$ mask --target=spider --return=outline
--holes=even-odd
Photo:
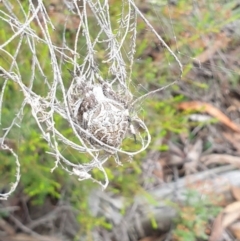
[[[77,120],[79,124],[88,134],[83,134],[84,138],[93,146],[107,151],[111,153],[116,152],[111,148],[106,147],[109,146],[115,148],[119,148],[123,140],[126,136],[129,131],[134,137],[136,143],[136,133],[134,128],[131,122],[127,101],[123,99],[112,89],[111,85],[99,79],[100,84],[88,84],[83,80],[79,78],[79,87],[81,91],[83,97],[81,99],[79,106],[77,110]],[[101,142],[105,144],[103,146]]]

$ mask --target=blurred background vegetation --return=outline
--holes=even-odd
[[[178,1],[136,1],[137,5],[151,22],[156,30],[178,56],[184,66],[184,72],[182,78],[177,64],[171,55],[163,47],[139,18],[138,23],[135,60],[132,75],[131,90],[135,98],[141,95],[177,80],[179,83],[151,97],[136,106],[140,117],[144,119],[151,132],[152,138],[151,146],[143,153],[130,161],[125,157],[120,157],[124,166],[117,166],[115,162],[111,160],[107,162],[105,166],[110,182],[106,192],[115,197],[124,198],[125,202],[121,209],[121,215],[124,215],[133,202],[135,196],[144,196],[150,202],[156,202],[148,193],[149,187],[153,188],[157,183],[168,182],[157,175],[146,175],[147,161],[151,153],[157,153],[163,155],[169,151],[169,140],[179,143],[183,137],[191,141],[198,138],[192,133],[198,125],[204,126],[216,122],[212,119],[200,124],[196,122],[188,122],[188,115],[192,110],[179,111],[178,103],[190,100],[200,100],[202,96],[207,96],[213,91],[214,85],[210,83],[208,73],[210,66],[217,72],[224,73],[229,78],[225,79],[232,88],[238,86],[238,71],[229,66],[225,67],[224,61],[220,60],[216,62],[204,61],[205,56],[201,55],[207,49],[213,49],[217,40],[223,43],[217,50],[231,48],[239,44],[239,40],[235,35],[231,35],[231,47],[224,31],[225,27],[239,19],[240,10],[235,1],[196,1],[180,0]],[[19,127],[15,124],[7,136],[6,143],[18,153],[21,164],[21,181],[16,191],[9,200],[9,205],[20,205],[24,210],[24,203],[34,219],[46,214],[46,212],[61,204],[69,204],[76,212],[76,219],[79,224],[79,232],[74,234],[74,240],[80,240],[83,236],[93,241],[92,231],[96,228],[111,230],[115,224],[103,215],[93,215],[90,199],[93,193],[100,191],[98,185],[89,181],[79,182],[76,178],[65,173],[61,168],[57,168],[53,173],[49,172],[54,167],[54,159],[46,153],[49,149],[47,143],[42,139],[34,119],[31,115],[31,108],[25,108],[23,118]],[[63,36],[64,20],[67,15],[70,20],[67,25],[65,33],[65,40],[69,46],[73,46],[78,22],[68,11],[61,0],[44,1],[56,30],[50,32],[52,40],[61,47]],[[203,215],[200,234],[193,233],[192,237],[186,229],[193,230],[183,219],[189,219],[180,215],[177,221],[173,240],[208,240],[202,228],[210,218],[219,212],[218,206],[211,212],[204,207],[214,205],[210,202],[206,203],[199,201],[185,207],[193,207],[190,211],[199,217],[199,212]],[[0,135],[3,136],[12,120],[21,107],[24,97],[19,88],[14,82],[7,82],[6,90],[3,97]],[[15,163],[11,154],[6,151],[0,151],[0,158],[1,162],[0,169],[1,177],[0,190],[6,191],[15,177]],[[31,63],[28,50],[22,47],[16,60],[19,64],[22,77],[25,82],[29,83],[31,72]],[[40,41],[37,45],[39,62],[50,80],[52,74],[51,64],[48,58],[48,48]],[[12,35],[13,31],[6,22],[0,21],[0,44],[5,43]],[[84,155],[80,155],[62,145],[62,150],[66,157],[77,162],[86,162]],[[36,72],[33,89],[40,93],[46,92],[42,73]],[[71,76],[68,70],[73,67],[65,61],[61,67],[63,79],[66,81],[65,86],[70,86]],[[111,0],[111,15],[113,19],[121,13],[120,0]],[[56,124],[61,129],[61,133],[67,137],[71,135],[68,125],[56,116]],[[9,57],[1,50],[0,55],[0,65],[6,69],[11,70]],[[14,55],[19,40],[14,40],[6,46],[5,50]],[[80,55],[86,55],[84,45],[79,38]],[[14,5],[13,14],[22,15],[18,4]],[[21,0],[22,6],[28,12],[29,5],[28,1]],[[206,151],[214,144],[208,141],[203,144]],[[16,215],[24,222],[28,219],[16,211]],[[93,176],[103,178],[97,170],[93,170]],[[32,28],[39,34],[38,26],[32,23]],[[98,56],[101,61],[104,53],[99,49]],[[1,15],[5,7],[0,3]],[[126,145],[132,145],[132,140],[128,139]],[[200,56],[204,60],[198,61],[194,59]],[[3,217],[8,217],[10,213],[2,213]],[[4,80],[0,78],[1,88],[4,84]],[[174,181],[173,172],[169,181]],[[188,213],[189,209],[185,208],[183,213]],[[196,77],[198,73],[202,74],[197,80]],[[94,25],[90,31],[94,33]]]

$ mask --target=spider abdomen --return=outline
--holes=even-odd
[[[129,117],[129,113],[126,102],[118,96],[116,92],[111,89],[110,85],[106,84],[86,85],[85,88],[83,83],[81,84],[83,97],[81,101],[80,105],[78,109],[77,120],[81,127],[86,131],[80,133],[84,139],[88,141],[92,146],[97,148],[102,149],[108,152],[114,153],[116,151],[108,147],[120,148],[123,140],[126,136],[130,127]]]
[[[128,127],[128,116],[124,108],[120,106],[115,105],[110,102],[103,102],[93,110],[89,113],[88,126],[87,128],[90,134],[103,143],[113,147],[118,147],[121,143],[127,131]],[[96,141],[91,137],[91,144],[96,145],[102,145]]]

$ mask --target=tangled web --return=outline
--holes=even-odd
[[[147,148],[151,139],[148,129],[144,123],[138,116],[134,108],[139,101],[148,96],[169,86],[167,86],[148,93],[134,100],[129,89],[135,52],[138,18],[141,18],[146,25],[156,36],[161,44],[170,51],[182,70],[181,63],[161,37],[154,29],[132,0],[122,0],[122,13],[118,17],[113,30],[113,20],[110,14],[111,9],[109,1],[91,0],[85,0],[81,1],[73,0],[64,1],[70,15],[66,17],[66,24],[69,16],[74,15],[74,19],[77,23],[74,43],[71,47],[65,39],[67,24],[63,28],[63,40],[61,46],[52,39],[52,33],[55,28],[48,11],[42,0],[29,0],[26,8],[19,0],[3,0],[0,7],[0,19],[11,31],[11,36],[4,43],[0,43],[0,53],[6,55],[10,63],[9,67],[0,66],[0,76],[4,81],[1,92],[0,100],[1,106],[8,81],[14,82],[23,94],[23,100],[21,107],[2,137],[1,142],[2,149],[7,149],[16,159],[17,168],[16,181],[8,193],[0,194],[2,199],[6,199],[15,189],[20,179],[20,165],[17,154],[6,144],[5,140],[14,125],[21,125],[26,106],[31,106],[31,113],[37,124],[42,136],[48,144],[51,150],[50,154],[55,158],[55,164],[52,171],[60,165],[67,173],[78,176],[79,180],[90,179],[98,183],[105,189],[108,184],[108,177],[102,165],[112,156],[116,162],[120,165],[119,154],[125,154],[131,158]],[[85,164],[75,163],[64,156],[60,144],[85,154],[92,158]],[[31,71],[27,80],[20,70],[20,64],[17,60],[22,53],[23,49],[28,51],[27,61],[31,61]],[[74,138],[70,139],[63,135],[60,128],[56,127],[55,118],[56,114],[66,121],[72,130]],[[52,76],[47,76],[39,58],[41,55],[39,46],[47,47],[48,59],[51,65]],[[141,143],[141,147],[135,151],[130,151],[122,149],[122,141],[128,136],[133,136],[135,140]],[[62,68],[66,63],[70,67],[72,78],[69,84],[62,78]],[[104,183],[94,179],[90,173],[93,168],[99,169],[104,175],[105,179]],[[40,79],[45,88],[42,92],[34,88],[34,82]],[[102,76],[101,67],[107,68],[109,79]],[[10,52],[8,46],[14,42],[16,48]],[[142,132],[134,130],[134,123],[141,127]],[[84,47],[85,54],[79,54]],[[85,45],[79,47],[79,41]],[[18,8],[18,15],[13,11]],[[105,53],[100,55],[101,50]]]

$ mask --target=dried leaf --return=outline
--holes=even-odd
[[[169,150],[170,152],[181,157],[184,157],[185,156],[183,151],[174,143],[171,141],[168,142]]]
[[[168,167],[170,165],[179,165],[183,164],[185,156],[184,152],[174,143],[170,141],[168,142],[169,150],[169,155],[170,153],[169,159],[167,163]]]
[[[228,214],[224,215],[222,223],[223,228],[227,228],[230,224],[234,223],[240,216],[240,212],[238,211],[239,212],[226,213]]]
[[[198,139],[194,145],[190,148],[189,148],[186,159],[194,162],[198,162],[199,160],[199,158],[202,152],[202,149],[203,143],[201,139]]]
[[[12,236],[8,236],[7,239],[9,241],[39,241],[39,240],[35,238],[25,234],[19,234]]]
[[[240,201],[240,188],[235,186],[232,186],[231,189],[232,193],[234,197],[237,201]]]
[[[209,239],[209,241],[221,241],[223,238],[223,233],[224,229],[222,225],[222,218],[223,214],[221,212],[214,221],[211,235]]]
[[[200,156],[202,153],[202,146],[203,144],[201,139],[198,139],[196,143],[190,148],[189,149],[187,153],[186,160],[189,161],[184,164],[184,168],[186,172],[186,174],[189,174],[193,172],[193,173],[197,171],[198,164]]]
[[[239,222],[232,224],[229,228],[230,230],[237,239],[240,240],[240,222]]]
[[[240,157],[222,154],[212,154],[204,156],[201,157],[201,161],[205,163],[204,164],[208,166],[208,165],[216,163],[219,164],[225,164],[227,163],[235,166],[240,168]]]
[[[168,162],[168,166],[172,165],[175,166],[180,165],[184,163],[184,159],[183,158],[171,153],[170,154],[169,160]]]
[[[240,152],[240,134],[235,132],[235,133],[226,132],[222,132],[223,136],[230,142],[237,151],[239,154]]]
[[[145,238],[138,240],[141,241],[155,241],[156,239],[152,237],[145,237]]]
[[[194,110],[202,112],[206,112],[212,116],[217,119],[225,125],[234,131],[238,133],[240,133],[240,127],[229,119],[227,116],[218,109],[210,104],[203,102],[197,101],[193,101],[191,102],[183,102],[178,105],[178,108],[182,110],[189,110],[194,111]]]
[[[0,228],[5,231],[8,235],[13,235],[15,233],[15,229],[8,223],[3,219],[0,219]]]
[[[223,212],[226,214],[229,213],[236,212],[234,213],[239,212],[240,214],[240,201],[236,201],[238,202],[234,202],[230,204],[226,207],[225,208]]]

